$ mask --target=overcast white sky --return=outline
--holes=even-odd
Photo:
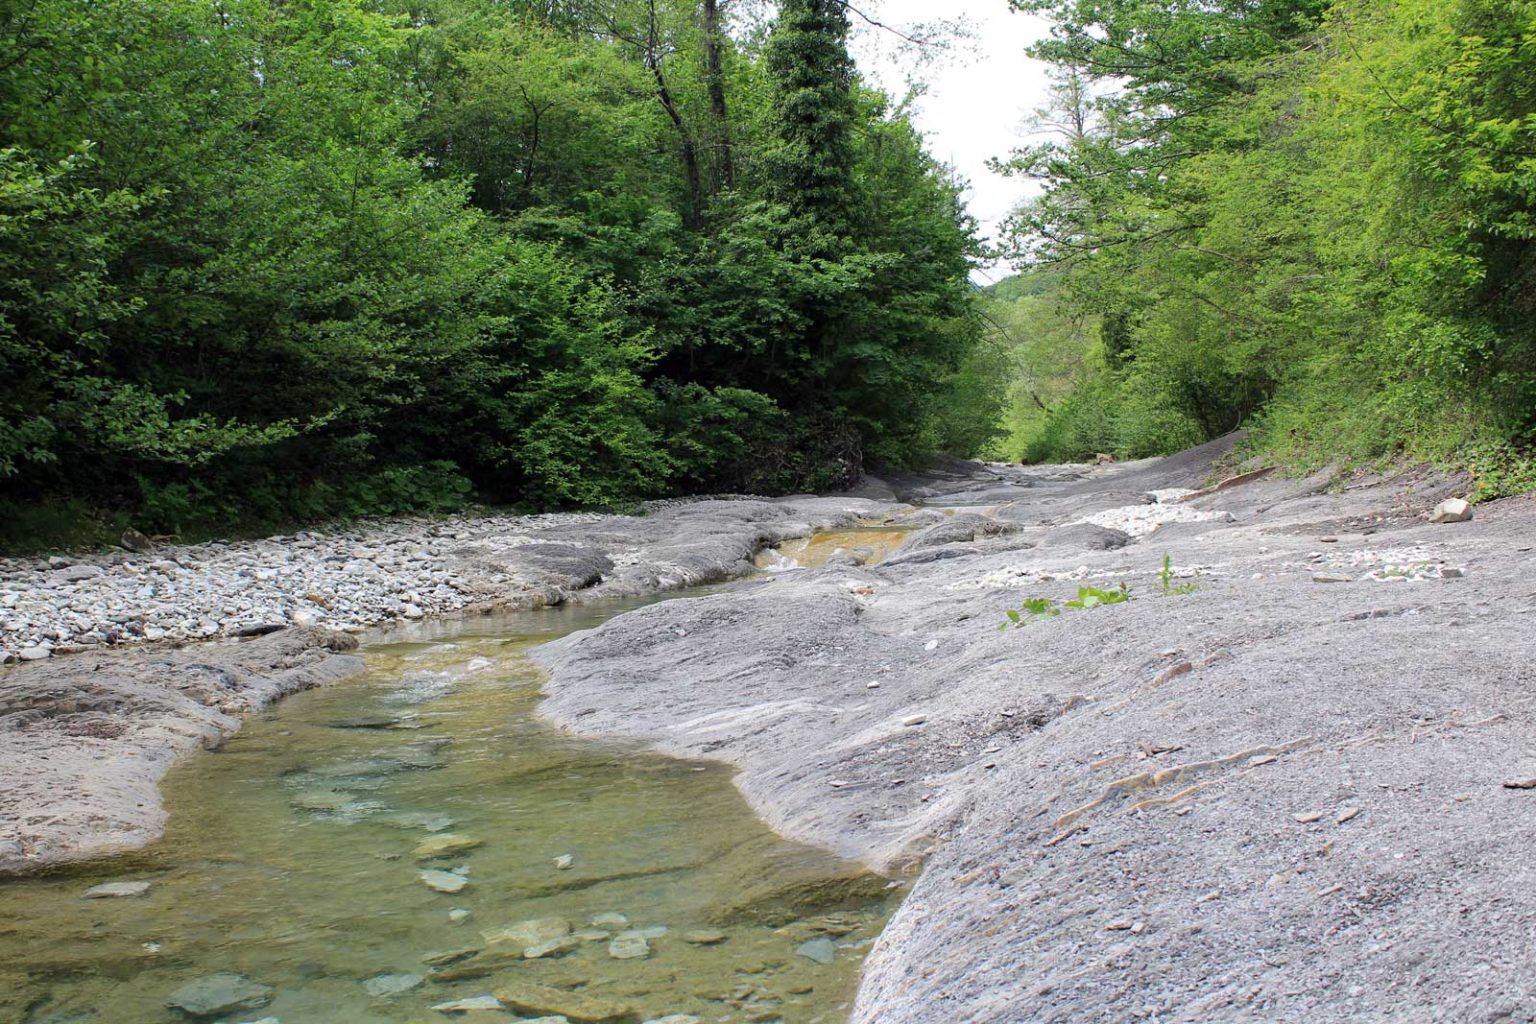
[[[992,237],[999,223],[1025,194],[1026,183],[991,173],[986,166],[988,158],[1004,156],[1022,140],[1020,126],[1028,114],[1043,104],[1048,88],[1045,66],[1024,57],[1025,46],[1046,34],[1044,21],[1010,11],[1007,0],[879,0],[862,7],[892,26],[908,26],[937,18],[966,17],[977,31],[969,49],[938,67],[916,69],[898,53],[900,41],[886,33],[860,30],[855,49],[862,71],[899,97],[904,94],[909,73],[928,83],[928,92],[919,102],[915,123],[927,135],[933,156],[954,166],[970,184],[969,207],[981,224],[983,237]],[[1005,268],[990,268],[976,276],[979,281],[991,281],[1010,272]]]

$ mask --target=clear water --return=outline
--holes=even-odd
[[[274,1018],[284,1024],[412,1024],[436,1020],[510,1021],[511,1012],[485,1011],[450,1019],[433,1005],[492,992],[507,982],[532,982],[629,1004],[637,1022],[676,1013],[725,1022],[833,1023],[845,1019],[862,957],[900,894],[893,885],[831,855],[777,838],[752,815],[724,770],[563,735],[533,717],[542,677],[527,655],[529,648],[623,610],[618,605],[429,625],[364,646],[369,671],[360,681],[295,696],[250,722],[220,752],[185,760],[163,786],[171,817],[165,839],[135,858],[0,885],[0,1022],[154,1024],[187,1019],[166,1001],[182,984],[218,972],[235,972],[273,989],[268,1006],[208,1018],[236,1022]],[[631,929],[664,928],[643,959],[616,960],[596,933],[564,956],[505,963],[484,977],[442,982],[422,958],[435,952],[487,947],[486,933],[529,919],[558,918],[584,930],[594,914],[624,914]],[[363,983],[386,972],[424,975],[421,985],[392,997],[372,997]],[[101,881],[151,881],[144,896],[85,900],[81,893]],[[419,860],[418,844],[449,834],[481,844],[442,859]],[[426,868],[465,872],[469,884],[458,894],[435,893],[417,877]],[[683,937],[702,929],[724,933],[718,945],[694,945]]]
[[[770,572],[783,572],[824,566],[833,558],[840,555],[855,555],[863,565],[876,565],[896,552],[912,535],[911,529],[895,529],[885,526],[868,526],[816,534],[812,537],[787,541],[776,548],[766,549],[757,556],[756,563],[759,569]]]

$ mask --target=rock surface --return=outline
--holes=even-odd
[[[991,538],[971,527],[871,568],[840,566],[785,575],[762,587],[642,608],[537,651],[552,673],[542,713],[574,732],[644,741],[675,755],[729,761],[748,800],[780,831],[894,872],[922,872],[867,962],[853,1024],[1303,1020],[1316,1024],[1535,1019],[1536,901],[1527,854],[1536,836],[1536,790],[1505,788],[1536,776],[1536,688],[1535,497],[1489,503],[1455,532],[1428,523],[1429,511],[1468,482],[1421,471],[1398,476],[1253,477],[1201,496],[1227,446],[1220,443],[1172,458],[1102,467],[948,467],[944,475],[891,480],[895,493],[941,506],[985,503],[1019,531]],[[1129,583],[1132,600],[996,629],[1025,598],[1070,599],[1080,586],[1111,588]],[[1116,548],[1082,524],[1121,531],[1130,541]],[[1186,510],[1145,530],[1165,503]],[[1351,585],[1317,586],[1316,575],[1349,577]],[[918,707],[928,716],[920,729],[901,725]],[[1164,592],[1163,555],[1173,584],[1195,590]]]
[[[214,748],[239,728],[241,716],[290,693],[338,680],[361,670],[361,661],[346,652],[357,645],[351,637],[320,630],[292,630],[243,642],[227,642],[184,650],[102,650],[0,670],[0,842],[0,875],[87,859],[146,845],[163,831],[165,816],[156,784],[177,757],[202,748]]]
[[[1218,469],[1224,442],[1168,459],[1110,465],[1027,468],[958,463],[891,479],[878,500],[713,501],[670,506],[647,518],[550,518],[515,535],[478,520],[422,557],[452,578],[485,586],[464,601],[515,607],[663,589],[742,574],[758,547],[867,514],[924,527],[927,540],[874,567],[843,564],[785,574],[762,585],[637,610],[539,651],[553,672],[544,713],[574,732],[639,740],[680,756],[729,761],[746,796],[779,831],[917,880],[869,957],[854,1024],[1299,1020],[1323,1024],[1536,1019],[1536,996],[1523,976],[1536,957],[1536,894],[1525,867],[1536,830],[1533,680],[1536,498],[1492,502],[1456,531],[1429,524],[1435,504],[1466,491],[1467,481],[1430,475],[1282,478]],[[112,752],[117,721],[216,722],[183,746],[215,741],[290,668],[345,663],[313,631],[289,629],[239,643],[54,657],[0,673],[0,756],[29,731],[42,751]],[[452,611],[418,587],[391,598],[397,563],[367,557],[364,537],[426,538],[419,525],[395,524],[319,549],[338,555],[321,574],[359,587],[292,607],[335,625]],[[630,1008],[567,991],[507,983],[498,1002],[522,1014],[561,1014],[573,1021],[626,1020]],[[24,587],[0,585],[0,615],[42,595],[63,610],[87,587],[116,587],[129,559],[103,555],[98,573],[70,583],[33,564]],[[494,949],[457,951],[430,978],[514,977],[530,943],[508,934]],[[1133,600],[996,629],[1027,598],[1066,602],[1084,585],[1112,589],[1125,581]],[[35,864],[47,788],[3,809],[30,847],[0,832],[0,858],[15,850]],[[68,648],[64,612],[28,612],[26,642]],[[789,926],[801,914],[786,895],[784,953],[838,941]],[[210,636],[229,629],[211,601],[189,605]],[[125,696],[90,688],[118,675],[135,682]],[[109,759],[108,780],[143,778]],[[155,800],[152,777],[126,800]],[[203,680],[190,702],[175,681]],[[138,748],[170,756],[165,736]],[[735,927],[729,907],[706,922]],[[915,513],[892,497],[934,505]]]

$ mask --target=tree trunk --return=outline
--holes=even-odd
[[[702,227],[703,221],[704,197],[702,175],[695,141],[674,100],[659,60],[648,54],[647,61],[657,84],[657,94],[660,102],[680,136],[682,153],[690,195],[688,226],[696,231]]]
[[[717,0],[702,0],[703,8],[708,92],[719,138],[718,145],[718,157],[719,187],[729,188],[734,185],[734,162],[723,71],[722,52],[722,30]]]

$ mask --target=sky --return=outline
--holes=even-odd
[[[969,184],[968,205],[985,238],[993,238],[1001,221],[1027,193],[1028,183],[993,173],[986,165],[989,158],[1004,157],[1024,139],[1022,125],[1028,115],[1044,103],[1049,88],[1045,66],[1024,56],[1024,48],[1047,32],[1043,20],[1010,11],[1006,0],[877,0],[857,7],[897,28],[942,18],[965,17],[976,35],[954,56],[938,66],[915,69],[912,60],[901,55],[901,41],[890,34],[863,27],[857,33],[854,50],[862,71],[899,97],[905,93],[907,76],[914,74],[928,85],[928,92],[918,101],[915,122],[928,139],[930,152],[938,159],[952,165]],[[984,267],[973,276],[983,284],[1009,274],[1006,267]]]

